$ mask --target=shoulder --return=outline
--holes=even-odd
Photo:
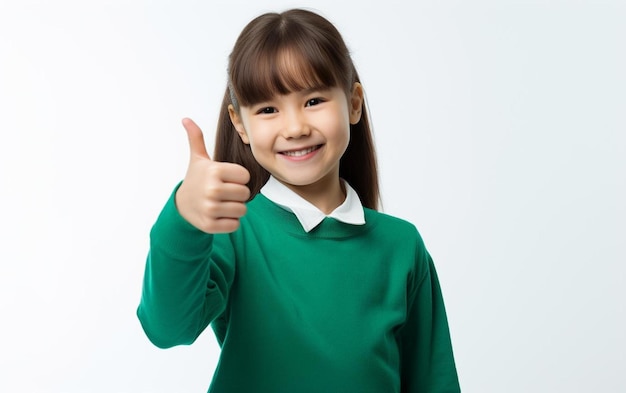
[[[375,226],[379,230],[392,233],[399,238],[409,238],[414,239],[423,244],[422,238],[416,226],[412,223],[404,219],[371,209],[364,208],[366,221]]]
[[[413,268],[416,269],[416,275],[421,276],[427,268],[428,262],[430,256],[424,241],[416,225],[404,219],[384,213],[369,209],[365,209],[366,219],[367,224],[373,226],[372,230],[376,244],[387,249],[392,249],[395,256],[412,261]]]
[[[404,219],[384,213],[369,209],[365,209],[366,219],[375,226],[376,235],[378,239],[386,239],[386,241],[403,250],[414,255],[415,260],[420,269],[424,268],[430,256],[424,241],[416,225]]]

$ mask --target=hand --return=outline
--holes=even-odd
[[[209,233],[227,233],[235,231],[239,226],[239,220],[246,212],[246,202],[250,195],[250,190],[246,185],[249,181],[250,175],[247,169],[238,164],[212,161],[206,150],[202,131],[191,119],[185,118],[182,122],[188,135],[190,150],[190,159],[188,169],[184,179],[175,196],[175,200],[178,211],[187,221],[200,230]]]

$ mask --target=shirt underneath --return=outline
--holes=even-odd
[[[270,178],[260,191],[264,196],[284,209],[291,212],[295,215],[305,231],[309,232],[321,223],[326,217],[330,217],[345,223],[355,225],[365,225],[365,219],[362,204],[356,192],[345,180],[341,179],[346,191],[346,197],[343,203],[330,213],[326,214],[314,205],[299,195],[272,176]]]

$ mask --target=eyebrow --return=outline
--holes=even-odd
[[[325,86],[316,86],[318,87],[313,87],[301,90],[297,92],[295,92],[303,95],[307,95],[315,92],[326,91],[330,90],[333,87]]]
[[[320,86],[302,89],[303,90],[292,91],[286,94],[286,95],[291,94],[296,94],[304,96],[317,92],[324,92],[328,91],[332,89],[332,87],[320,85]],[[273,99],[271,96],[270,98],[257,102],[259,103],[251,104],[251,106],[260,105],[264,105],[272,101]],[[277,93],[277,95],[281,95],[283,94]]]

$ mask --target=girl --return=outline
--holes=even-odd
[[[361,84],[345,44],[333,24],[315,13],[295,9],[280,14],[268,13],[254,19],[242,31],[229,58],[228,81],[217,129],[215,162],[207,154],[201,130],[189,119],[183,119],[191,150],[187,175],[172,194],[151,230],[151,240],[138,316],[149,339],[160,348],[192,343],[210,323],[221,347],[221,357],[208,392],[379,392],[460,392],[442,296],[433,263],[414,225],[376,211],[379,194],[373,143]]]

